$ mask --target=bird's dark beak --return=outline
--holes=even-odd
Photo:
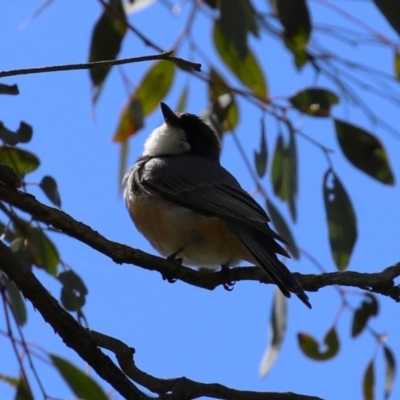
[[[165,122],[174,126],[179,126],[179,119],[178,117],[165,103],[161,102],[160,105]]]

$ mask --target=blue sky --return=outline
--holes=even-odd
[[[288,302],[289,316],[287,336],[275,365],[266,379],[259,378],[258,367],[266,346],[273,287],[250,282],[238,282],[231,293],[220,288],[210,292],[181,283],[167,284],[159,275],[134,266],[116,265],[110,259],[67,237],[52,235],[63,260],[82,276],[90,292],[84,310],[91,328],[120,339],[136,349],[137,366],[158,377],[186,377],[206,383],[216,382],[239,389],[294,392],[319,396],[325,399],[362,399],[362,375],[375,350],[375,341],[366,331],[356,341],[350,338],[351,312],[345,310],[337,324],[341,345],[340,353],[331,361],[320,363],[307,359],[298,348],[296,334],[304,331],[321,340],[334,322],[341,305],[339,296],[333,287],[309,294],[313,307],[312,312],[295,298]],[[127,95],[120,73],[115,68],[108,78],[98,103],[93,110],[87,70],[12,77],[1,82],[19,85],[20,95],[0,97],[1,120],[10,128],[17,128],[21,119],[34,127],[33,140],[24,147],[40,156],[41,167],[26,178],[30,182],[39,182],[43,175],[50,174],[57,180],[62,198],[62,209],[79,221],[86,223],[109,239],[154,253],[145,239],[138,234],[130,220],[119,192],[118,173],[119,146],[111,140]],[[83,62],[87,59],[92,28],[101,12],[100,3],[72,0],[68,2],[54,2],[34,21],[23,29],[19,28],[41,2],[11,2],[0,4],[0,13],[5,17],[1,26],[0,44],[3,53],[0,70]],[[295,124],[312,137],[335,151],[332,156],[335,169],[349,193],[357,214],[359,235],[349,268],[362,272],[377,272],[399,260],[399,188],[383,186],[352,167],[344,158],[336,143],[332,120],[295,116]],[[324,156],[318,148],[299,138],[299,181],[298,221],[292,228],[299,246],[309,252],[329,271],[335,270],[330,251],[322,193],[322,178],[328,166]],[[267,39],[260,42],[251,40],[266,74],[271,96],[289,96],[298,90],[314,84],[314,76],[308,67],[301,72],[295,72],[289,54],[275,41]],[[130,17],[130,22],[163,48],[169,48],[183,25],[190,7],[183,1],[181,15],[174,15],[163,5],[158,3]],[[49,352],[59,354],[86,370],[85,365],[73,351],[64,347],[61,340],[43,320],[38,312],[29,307],[29,322],[24,330],[27,340],[46,347]],[[319,41],[332,51],[392,73],[393,53],[382,46],[352,47],[319,35]],[[337,106],[333,113],[379,135],[384,143],[397,179],[400,168],[399,139],[374,126],[354,107]],[[400,352],[398,305],[382,296],[379,316],[370,322],[377,332],[388,334],[388,345],[399,358]],[[241,117],[237,133],[250,159],[259,142],[259,111],[240,99]],[[396,34],[378,13],[371,2],[334,2],[396,41]],[[226,135],[221,163],[236,176],[246,190],[253,192],[254,186],[231,137]],[[38,361],[37,366],[49,395],[59,398],[71,397],[72,393],[52,369]],[[162,123],[162,113],[157,109],[146,121],[146,127],[131,140],[129,160],[132,164],[142,150],[144,140],[154,127]],[[363,97],[381,117],[399,127],[400,113],[393,105],[362,91]],[[192,78],[187,111],[199,114],[206,106],[207,90]],[[17,377],[18,371],[8,339],[0,337],[1,365],[0,372]],[[194,33],[202,49],[209,49],[211,41],[211,28],[204,14],[193,24]],[[120,58],[154,53],[128,32]],[[312,20],[344,26],[348,24],[316,2],[312,2]],[[180,71],[165,102],[174,108],[188,77]],[[149,63],[126,65],[122,69],[134,85],[138,83]],[[303,256],[299,261],[289,260],[288,265],[294,272],[317,273],[316,268]],[[377,385],[376,399],[383,398],[384,366],[381,353],[375,365]],[[45,273],[35,270],[37,275],[55,297],[59,299],[60,285]],[[275,121],[267,118],[267,138],[270,152],[274,146],[277,133]],[[11,398],[13,391],[0,381],[0,398]],[[39,189],[33,185],[28,187],[39,200],[49,203]],[[356,307],[361,300],[355,289],[347,298]],[[208,52],[212,61],[226,72],[213,49]],[[286,205],[271,197],[288,220],[289,216]],[[262,182],[272,195],[269,174]],[[400,398],[400,389],[397,383],[391,399]],[[318,86],[333,87],[325,79],[319,79]],[[179,56],[189,55],[185,46]],[[229,82],[240,85],[231,75]],[[92,372],[98,382],[104,383]]]

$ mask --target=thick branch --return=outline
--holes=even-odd
[[[25,298],[29,300],[62,339],[66,345],[70,347],[98,373],[102,378],[113,386],[125,399],[140,400],[145,400],[150,398],[142,393],[112,361],[97,346],[101,346],[115,352],[121,367],[128,376],[139,384],[160,395],[158,399],[193,399],[206,396],[218,399],[249,400],[321,400],[315,397],[306,396],[289,393],[260,393],[248,391],[240,391],[227,388],[219,384],[203,384],[185,378],[171,379],[161,379],[155,378],[140,370],[134,365],[132,357],[134,351],[119,340],[85,329],[67,312],[58,303],[47,291],[37,279],[30,269],[21,263],[7,246],[0,241],[0,262],[1,268],[17,286]]]
[[[180,267],[175,263],[156,256],[151,255],[125,245],[108,240],[88,226],[75,220],[66,213],[38,202],[35,197],[0,184],[0,199],[30,214],[37,220],[48,224],[73,237],[109,257],[117,263],[133,264],[149,270],[161,272],[163,278],[178,279],[192,285],[211,290],[220,285],[226,285],[231,281],[252,280],[264,283],[273,283],[261,269],[253,267],[234,268],[228,275],[223,271],[215,273],[204,273],[184,267]],[[307,291],[317,291],[326,286],[338,285],[355,287],[388,296],[398,302],[400,301],[400,287],[394,283],[394,279],[400,276],[400,262],[380,272],[374,273],[362,273],[350,271],[335,272],[315,275],[314,274],[306,275],[295,273],[296,277]]]
[[[168,60],[177,64],[185,69],[192,69],[196,71],[201,71],[201,64],[197,63],[194,63],[184,59],[172,56],[172,51],[159,54],[114,60],[109,60],[83,63],[52,66],[31,68],[22,69],[6,71],[0,71],[0,78],[5,77],[30,74],[54,72],[76,70],[89,69],[119,65],[148,61],[159,60]]]
[[[112,351],[116,356],[120,366],[125,373],[133,380],[154,393],[158,394],[160,399],[181,399],[183,393],[187,399],[194,399],[202,397],[209,397],[217,399],[246,400],[322,400],[317,397],[291,393],[258,392],[237,390],[228,388],[220,384],[207,384],[196,382],[184,377],[173,379],[164,379],[156,378],[140,370],[135,364],[133,357],[135,350],[119,340],[95,331],[90,330],[90,337],[101,347]]]
[[[104,380],[108,382],[126,399],[144,400],[149,398],[139,391],[118,367],[111,361],[109,357],[103,354],[96,344],[89,336],[87,330],[77,323],[73,317],[61,307],[57,301],[51,296],[30,270],[17,259],[9,248],[0,241],[0,262],[1,268],[16,285],[27,300],[28,299],[33,304],[34,308],[40,312],[45,321],[49,323],[55,331],[63,340],[65,344],[75,350],[83,360],[85,360]]]

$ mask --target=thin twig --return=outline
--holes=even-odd
[[[114,60],[99,61],[83,63],[41,67],[20,69],[7,71],[0,71],[0,78],[3,77],[41,73],[65,71],[90,69],[102,67],[107,67],[132,63],[157,60],[168,60],[186,68],[192,69],[196,71],[201,71],[201,64],[182,59],[171,55],[174,52],[170,51],[159,54],[136,57]]]

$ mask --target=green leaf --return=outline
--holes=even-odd
[[[16,394],[14,398],[14,400],[35,400],[28,382],[22,377],[20,377],[17,385],[17,389]]]
[[[49,199],[51,201],[58,207],[61,207],[61,201],[56,181],[50,176],[44,176],[41,181],[39,185],[42,190]]]
[[[289,125],[289,143],[285,153],[285,159],[284,170],[286,173],[285,180],[287,187],[288,202],[290,213],[294,222],[297,218],[296,206],[295,202],[297,198],[298,192],[298,173],[297,169],[298,163],[297,152],[296,137],[291,125]]]
[[[339,270],[345,270],[348,264],[357,238],[357,223],[355,214],[350,200],[343,186],[338,178],[330,168],[324,176],[323,187],[323,193],[327,218],[330,244],[334,261]]]
[[[261,362],[260,369],[260,373],[262,377],[266,376],[272,367],[277,357],[282,345],[286,333],[287,321],[287,300],[280,290],[276,288],[274,299],[272,306],[269,332],[270,342]]]
[[[279,134],[277,140],[273,157],[272,168],[272,184],[274,189],[274,193],[282,200],[288,202],[290,212],[293,219],[295,222],[297,216],[295,204],[298,191],[298,179],[297,166],[298,162],[297,157],[297,150],[295,133],[289,124],[289,142],[287,146],[285,146],[282,134]]]
[[[356,309],[353,316],[352,330],[351,335],[354,338],[358,336],[365,328],[369,319],[374,316],[377,316],[379,307],[377,300],[373,294],[367,293],[359,308]]]
[[[127,30],[126,19],[121,0],[111,0],[96,23],[94,27],[91,39],[89,58],[90,62],[110,60],[116,59],[121,47],[122,41]],[[101,68],[93,68],[89,70],[90,75],[93,85],[98,86],[102,85],[111,68],[112,67],[103,67]],[[94,103],[97,99],[97,96],[94,97]]]
[[[400,53],[396,51],[395,54],[394,66],[395,74],[398,80],[400,80]]]
[[[324,338],[324,345],[320,346],[316,340],[311,336],[305,333],[298,333],[298,342],[301,349],[305,355],[314,360],[321,361],[328,360],[332,358],[338,353],[339,349],[339,340],[334,326],[327,333]],[[326,348],[323,350],[319,347]]]
[[[222,33],[226,39],[236,50],[240,60],[245,60],[248,51],[247,38],[248,31],[252,31],[257,37],[258,33],[258,28],[256,24],[254,9],[248,0],[220,0],[219,4],[220,12],[220,17],[218,21]]]
[[[267,166],[267,146],[265,128],[265,122],[262,118],[261,121],[261,130],[260,151],[258,151],[260,152],[254,151],[254,156],[256,169],[259,177],[261,178],[265,175]]]
[[[393,354],[391,350],[385,345],[383,347],[384,351],[385,363],[385,378],[384,399],[388,399],[392,391],[395,378],[396,368],[396,362]]]
[[[1,121],[0,124],[0,139],[6,144],[10,146],[14,146],[18,144],[19,140],[17,133],[12,131],[5,126]]]
[[[58,279],[63,285],[61,292],[61,301],[66,310],[71,311],[77,311],[81,309],[85,303],[88,291],[84,283],[80,277],[74,271],[71,270],[58,274]]]
[[[184,112],[187,106],[188,95],[189,91],[189,86],[187,85],[186,84],[182,91],[178,101],[178,103],[175,109],[177,113],[178,112]]]
[[[45,234],[42,229],[29,227],[26,232],[27,244],[27,249],[31,258],[32,263],[41,268],[45,269],[50,275],[57,276],[57,267],[60,260],[57,248],[55,246],[51,240]]]
[[[285,149],[283,137],[280,132],[277,139],[273,156],[272,167],[272,171],[271,175],[274,192],[278,197],[282,199],[286,199],[285,195],[283,192],[283,172],[285,160]]]
[[[95,381],[89,376],[77,368],[72,364],[66,360],[59,357],[53,354],[49,354],[50,357],[53,363],[61,375],[72,391],[78,398],[86,400],[108,400],[108,397],[101,388],[96,381]]]
[[[306,49],[312,29],[310,15],[308,9],[306,0],[272,0],[272,4],[284,29],[284,42],[286,46],[293,54],[295,58],[295,63],[298,68],[300,68],[305,65],[308,60],[307,52]]]
[[[0,223],[0,240],[4,240],[10,243],[16,238],[15,233],[11,230],[9,226],[4,224],[1,221]]]
[[[341,148],[345,156],[353,165],[372,177],[385,184],[394,185],[394,178],[389,164],[387,155],[379,139],[362,129],[343,121],[335,119],[336,134]]]
[[[375,4],[395,31],[400,35],[400,4],[398,1],[388,0],[373,0]]]
[[[290,245],[288,250],[291,256],[296,259],[299,259],[300,255],[299,254],[298,248],[296,244],[293,236],[289,227],[282,216],[277,209],[269,199],[267,199],[266,202],[268,213],[270,217],[275,228],[280,236]]]
[[[143,127],[143,119],[153,111],[158,106],[160,101],[166,96],[173,82],[175,71],[175,64],[167,60],[162,60],[157,62],[149,69],[135,92],[131,96],[128,103],[123,110],[120,118],[119,125],[114,135],[113,141],[120,142],[125,141]]]
[[[209,76],[209,99],[211,103],[212,113],[216,114],[220,126],[219,129],[222,133],[233,130],[237,126],[239,118],[239,113],[234,94],[229,89],[228,85],[219,73],[215,69],[211,68]],[[228,97],[223,95],[230,95],[228,103],[223,101],[223,99]]]
[[[32,126],[28,124],[21,120],[20,125],[17,131],[18,139],[20,143],[29,143],[32,138],[33,134],[33,130]]]
[[[8,85],[6,84],[0,83],[0,94],[14,95],[18,95],[19,94],[19,90],[17,85],[16,84],[12,85]]]
[[[289,98],[290,103],[297,109],[301,112],[308,115],[318,117],[328,117],[330,114],[330,107],[340,102],[336,94],[330,91],[325,89],[315,88],[308,88],[310,89],[305,89],[298,92]]]
[[[31,139],[33,134],[33,130],[31,126],[25,122],[21,121],[18,129],[16,132],[12,131],[5,127],[1,121],[0,124],[0,139],[5,143],[11,146],[14,146],[20,142],[25,143],[29,142]]]
[[[374,395],[375,377],[373,360],[371,360],[368,365],[364,375],[363,384],[363,390],[364,400],[374,400],[375,396]]]
[[[249,47],[245,58],[241,60],[236,49],[225,37],[217,21],[214,26],[213,38],[216,49],[222,59],[229,69],[235,74],[237,78],[257,96],[262,100],[267,101],[267,89],[265,79],[262,71],[254,55]]]
[[[7,278],[3,277],[3,280],[9,302],[15,319],[20,326],[23,326],[27,321],[27,315],[24,298],[23,299],[19,290],[16,285]]]
[[[0,162],[12,168],[20,177],[37,169],[40,164],[40,160],[34,154],[24,150],[17,148],[12,148],[4,146],[0,146]]]

